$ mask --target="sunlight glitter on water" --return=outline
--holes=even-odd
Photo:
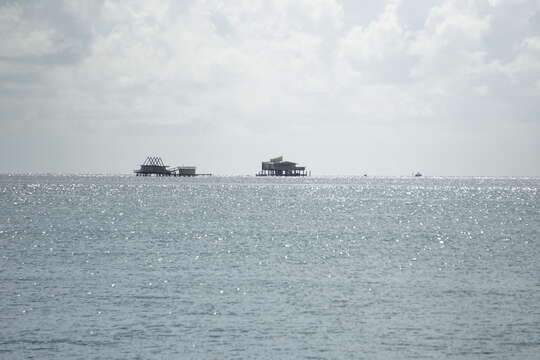
[[[540,216],[539,179],[483,179],[333,178],[275,179],[236,178],[164,179],[124,177],[22,176],[0,178],[0,273],[2,286],[0,290],[1,350],[7,355],[73,358],[82,344],[92,344],[93,353],[102,357],[170,358],[184,352],[201,359],[223,356],[227,358],[350,358],[362,353],[371,358],[477,358],[485,352],[496,358],[532,358],[538,352],[540,287],[537,276],[540,271]]]

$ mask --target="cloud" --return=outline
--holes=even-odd
[[[530,159],[540,154],[532,135],[538,134],[537,101],[540,86],[539,9],[538,1],[451,0],[435,3],[417,0],[353,2],[349,0],[163,1],[131,1],[127,2],[91,1],[80,3],[58,1],[52,6],[38,1],[4,2],[0,7],[0,125],[4,136],[24,142],[32,132],[70,147],[76,137],[91,145],[112,136],[139,157],[146,151],[175,153],[169,142],[188,144],[224,143],[230,153],[242,153],[245,146],[254,148],[245,161],[252,162],[278,150],[302,156],[320,157],[324,150],[333,152],[348,173],[366,171],[351,165],[355,153],[384,142],[388,146],[365,160],[365,166],[389,173],[405,171],[407,156],[411,159],[425,156],[425,166],[444,171],[436,152],[422,156],[415,144],[428,137],[438,139],[450,173],[467,173],[471,169],[459,164],[453,145],[456,140],[472,152],[477,144],[468,135],[482,132],[502,137],[519,134],[524,139],[505,139],[505,143],[521,147]],[[128,150],[104,143],[106,148],[125,160]],[[523,162],[522,173],[540,173],[539,167]],[[398,151],[403,152],[403,165],[388,162]],[[148,139],[141,145],[132,145],[129,138]],[[212,158],[202,157],[197,160],[223,166]],[[5,145],[2,152],[15,152],[17,145]],[[78,155],[87,159],[94,155],[88,149]],[[322,163],[323,172],[336,170]],[[486,167],[478,173],[493,171]],[[59,129],[66,140],[57,136]],[[514,130],[501,133],[502,128]]]
[[[362,78],[366,81],[380,82],[389,81],[404,81],[408,79],[412,60],[410,56],[409,51],[411,33],[401,24],[396,12],[398,4],[392,1],[386,7],[380,16],[366,26],[354,26],[343,38],[341,42],[341,54],[350,64],[354,70],[362,74]]]

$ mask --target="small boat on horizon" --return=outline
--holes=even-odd
[[[423,175],[419,172],[416,172],[414,175],[414,177],[420,177]]]

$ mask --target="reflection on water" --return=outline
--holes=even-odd
[[[0,350],[0,359],[39,358],[195,358],[322,359],[355,358],[381,359],[428,358],[535,358],[540,350],[540,245],[539,179],[374,178],[157,178],[70,176],[0,176]]]

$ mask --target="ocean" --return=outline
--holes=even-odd
[[[102,176],[0,175],[0,359],[452,359],[540,359],[540,178],[314,178],[199,177],[195,178],[157,178],[126,176]]]

